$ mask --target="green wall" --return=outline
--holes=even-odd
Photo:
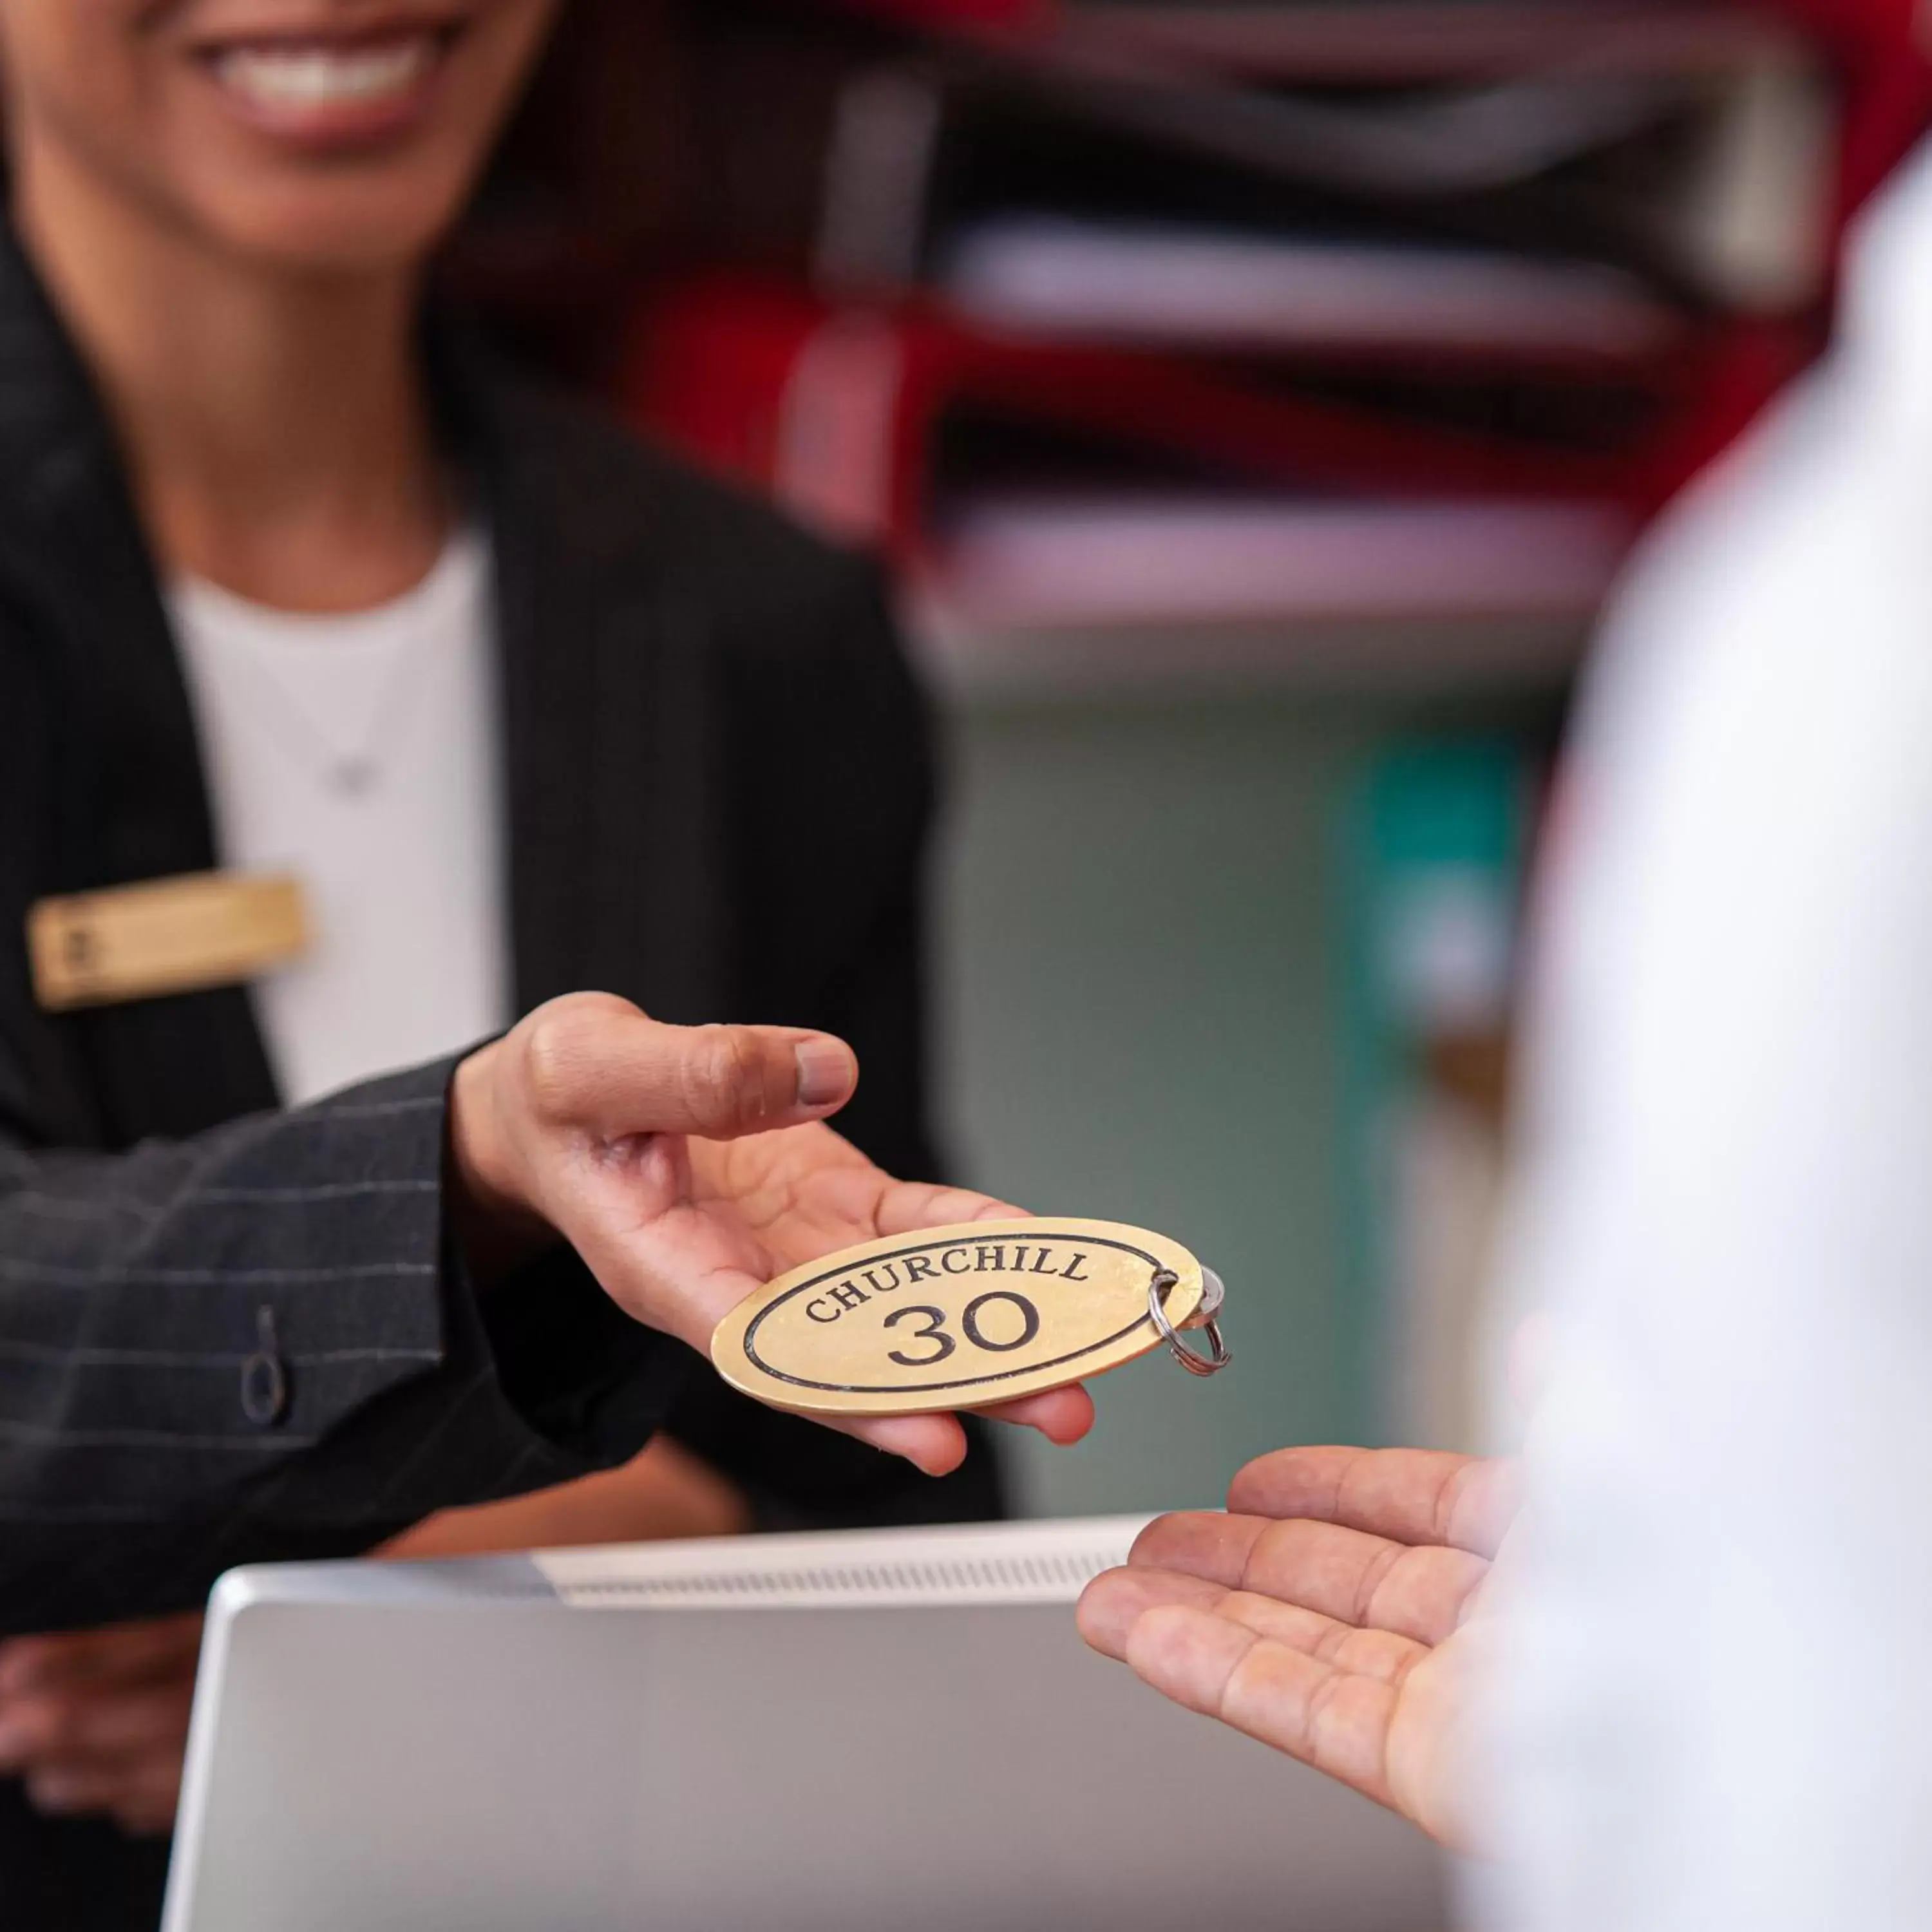
[[[1194,702],[984,701],[962,704],[952,716],[952,791],[939,892],[939,1041],[952,1152],[975,1183],[1037,1210],[1138,1221],[1185,1240],[1227,1280],[1234,1366],[1213,1381],[1196,1380],[1157,1354],[1096,1384],[1101,1419],[1088,1443],[1064,1451],[1014,1431],[1007,1451],[1022,1506],[1032,1514],[1082,1514],[1219,1503],[1228,1474],[1245,1457],[1288,1442],[1360,1438],[1373,1408],[1360,1369],[1364,1315],[1343,1296],[1340,949],[1331,862],[1342,799],[1394,721],[1388,705],[1263,694]]]

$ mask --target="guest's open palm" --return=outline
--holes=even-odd
[[[1087,1640],[1180,1702],[1222,1720],[1395,1809],[1447,1843],[1466,1837],[1459,1743],[1472,1664],[1470,1620],[1511,1511],[1508,1465],[1435,1452],[1324,1448],[1288,1449],[1250,1463],[1231,1485],[1228,1510],[1160,1518],[1138,1539],[1128,1565],[1090,1584],[1079,1610]]]

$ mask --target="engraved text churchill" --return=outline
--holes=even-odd
[[[1089,1279],[1082,1270],[1088,1256],[1083,1251],[1058,1250],[1048,1244],[1011,1244],[1012,1264],[1006,1262],[1009,1244],[950,1245],[934,1254],[915,1254],[860,1271],[806,1304],[806,1314],[814,1322],[829,1324],[870,1300],[940,1275],[986,1272],[1051,1276],[1080,1283]]]

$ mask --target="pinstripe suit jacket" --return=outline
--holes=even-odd
[[[237,987],[51,1017],[32,998],[21,933],[28,907],[44,896],[205,869],[218,862],[189,702],[108,422],[23,258],[0,245],[0,1631],[98,1620],[190,1605],[235,1561],[360,1550],[438,1507],[541,1486],[634,1453],[675,1398],[688,1355],[622,1321],[568,1255],[479,1304],[446,1252],[441,1195],[446,1066],[416,1070],[297,1112],[280,1112],[245,988]],[[668,1018],[756,1016],[842,1030],[868,1066],[850,1126],[882,1161],[923,1170],[932,1158],[920,1128],[916,876],[930,790],[925,723],[868,568],[656,458],[614,430],[446,346],[435,356],[448,438],[478,494],[495,537],[514,968],[521,1005],[584,986],[622,992]],[[773,1516],[823,1520],[990,1510],[984,1475],[949,1495],[904,1486],[881,1457],[703,1390],[680,1432],[752,1485]],[[268,1419],[247,1393],[266,1350],[287,1379],[286,1408]]]

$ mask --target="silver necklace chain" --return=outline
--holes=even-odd
[[[371,728],[361,742],[345,748],[331,740],[266,665],[258,662],[252,650],[238,652],[250,666],[248,675],[274,699],[272,705],[260,714],[328,792],[345,799],[362,799],[374,791],[385,772],[388,748],[410,718],[409,700],[420,689],[431,650],[427,643],[421,640],[400,651],[380,691]]]

